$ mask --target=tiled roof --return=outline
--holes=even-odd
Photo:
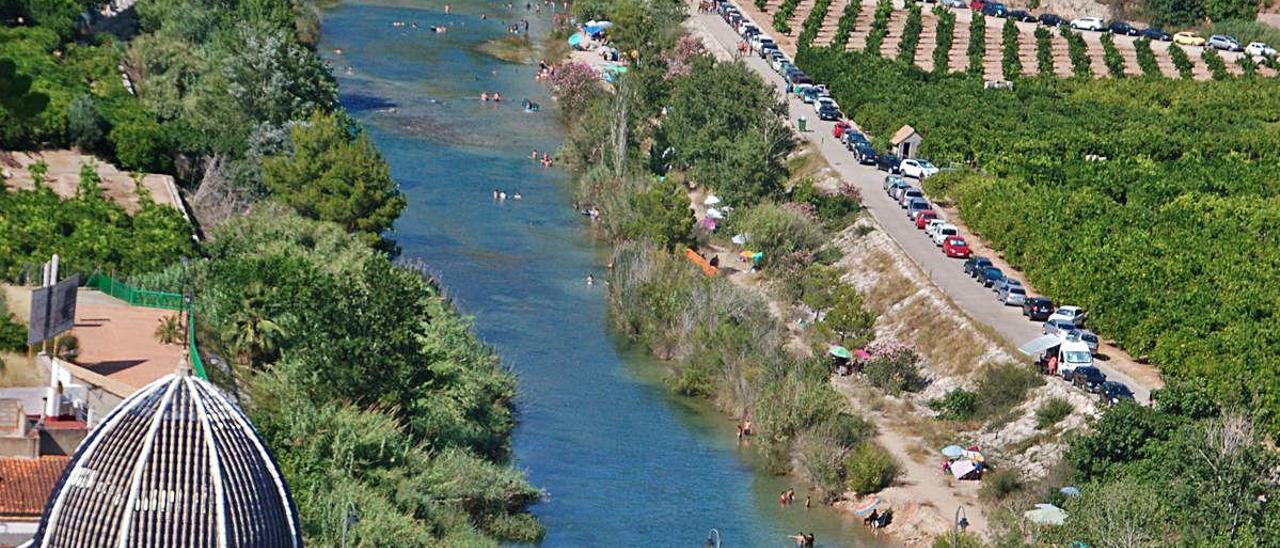
[[[909,125],[904,125],[891,137],[890,142],[891,145],[896,145],[904,141],[918,132],[914,128]]]
[[[46,501],[70,459],[65,456],[48,456],[35,459],[19,457],[0,457],[0,516],[19,516],[37,518],[42,514]]]

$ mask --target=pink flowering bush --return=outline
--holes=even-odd
[[[706,54],[706,49],[700,38],[686,35],[679,39],[666,61],[668,67],[667,80],[690,75],[694,61],[699,57]]]
[[[602,92],[599,83],[599,76],[593,67],[586,63],[567,61],[556,66],[554,71],[548,78],[548,84],[551,95],[560,103],[562,112],[569,113],[581,112],[586,107],[593,96]]]

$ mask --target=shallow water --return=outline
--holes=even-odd
[[[546,546],[698,546],[715,527],[727,546],[791,546],[785,536],[800,530],[815,532],[821,546],[878,545],[860,525],[828,509],[779,508],[775,499],[792,481],[753,473],[750,451],[735,446],[733,422],[700,402],[672,396],[661,384],[662,367],[612,334],[607,322],[604,286],[584,283],[588,272],[602,280],[605,249],[591,240],[583,219],[572,211],[566,173],[542,167],[529,158],[530,150],[554,150],[562,135],[547,95],[533,77],[537,67],[508,64],[478,52],[476,45],[505,34],[505,4],[472,2],[444,15],[439,4],[343,4],[326,12],[321,47],[339,79],[343,102],[373,137],[410,202],[393,235],[408,258],[425,260],[462,311],[473,316],[480,336],[494,347],[519,376],[519,423],[514,440],[515,463],[549,496],[531,509],[547,527]],[[523,200],[497,203],[490,197],[494,188],[523,193]],[[543,113],[525,114],[518,105],[525,96],[544,105]],[[481,103],[477,97],[483,91],[503,93],[501,105]],[[427,26],[449,24],[447,33],[431,33]],[[542,22],[529,17],[535,33]]]

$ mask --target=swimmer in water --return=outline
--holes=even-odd
[[[500,102],[501,100],[501,96],[498,92],[494,92],[493,97],[493,101],[496,102]]]
[[[482,92],[480,99],[483,102],[488,102],[489,100],[489,96],[487,92]]]
[[[518,191],[516,191],[513,195],[513,199],[517,201],[522,200],[522,194]]]
[[[588,286],[594,285],[594,278],[592,274],[588,274],[586,278],[586,282]]]
[[[449,15],[451,8],[449,4],[445,4],[444,7],[444,13]]]

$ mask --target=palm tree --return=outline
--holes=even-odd
[[[166,316],[158,319],[159,324],[155,330],[154,335],[160,344],[175,344],[181,341],[183,334],[183,326],[177,314]]]
[[[281,325],[269,316],[267,310],[268,300],[261,284],[255,283],[246,288],[246,296],[242,299],[240,310],[232,315],[227,338],[230,348],[236,353],[238,362],[243,365],[249,365],[255,361],[271,356],[278,350],[282,340],[287,334]]]

